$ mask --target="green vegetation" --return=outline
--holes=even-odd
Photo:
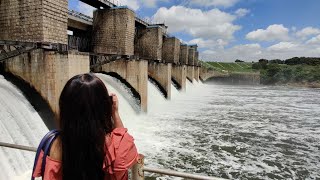
[[[268,64],[265,68],[260,70],[261,78],[261,83],[266,84],[277,84],[298,83],[306,83],[319,82],[320,84],[320,65],[316,66],[304,65],[294,65],[290,66],[290,65]]]
[[[202,66],[208,69],[208,70],[212,70],[220,72],[222,72],[222,69],[218,68],[217,68],[213,66],[209,63],[208,62],[200,61],[201,65]]]
[[[320,60],[316,58],[292,58],[284,61],[278,60],[272,60],[270,61],[262,59],[257,63],[253,64],[252,68],[260,71],[261,79],[261,83],[269,85],[278,84],[301,84],[301,85],[305,84],[314,86],[318,86],[320,83]]]
[[[281,60],[277,59],[271,60],[261,59],[256,63],[248,63],[241,60],[237,60],[233,63],[217,62],[202,62],[205,67],[233,74],[244,73],[244,74],[259,73],[260,71],[260,79],[261,84],[271,85],[280,84],[289,84],[302,86],[315,87],[320,87],[320,58],[300,57],[296,57],[285,60]]]
[[[208,64],[216,69],[219,69],[220,71],[236,73],[247,73],[256,72],[256,70],[252,68],[252,63],[242,62],[231,63],[219,62],[207,62],[207,64]]]

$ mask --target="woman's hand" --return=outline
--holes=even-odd
[[[118,99],[116,95],[117,94],[111,93],[110,92],[110,96],[112,96],[112,119],[114,120],[114,124],[115,128],[120,128],[124,127],[121,119],[119,113],[118,109],[119,103]]]
[[[111,93],[110,92],[110,96],[112,97],[112,114],[114,114],[118,113],[118,103],[119,105],[118,99],[116,95],[117,94]]]

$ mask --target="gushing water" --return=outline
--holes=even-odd
[[[117,80],[107,75],[97,74],[105,83],[109,91],[117,94],[120,102],[120,114],[125,125],[134,138],[139,151],[146,156],[146,166],[164,168],[235,179],[255,178],[260,179],[316,179],[320,177],[320,147],[318,143],[320,139],[320,94],[318,89],[308,89],[286,88],[282,87],[209,85],[194,81],[193,83],[187,82],[187,93],[181,93],[172,86],[172,97],[170,101],[165,99],[154,84],[148,82],[148,114],[137,114],[135,108],[131,105],[136,103],[134,99],[128,95],[128,90]],[[1,79],[0,102],[5,105],[0,108],[1,124],[1,141],[11,142],[36,146],[42,136],[47,130],[38,115],[17,89],[5,80]],[[1,148],[0,176],[9,177],[22,174],[31,168],[31,164],[34,155],[29,153],[23,153],[19,151],[5,150]],[[38,126],[36,137],[31,136],[34,124]],[[8,132],[20,126],[19,134]],[[32,119],[26,125],[26,119]],[[28,115],[18,115],[24,113]],[[20,108],[21,112],[16,110]]]
[[[41,138],[48,130],[39,115],[26,99],[20,91],[13,85],[4,79],[3,76],[0,76],[0,122],[0,141],[9,143],[29,146],[36,147],[41,139]],[[21,175],[28,171],[32,168],[34,157],[34,153],[4,148],[0,148],[0,179],[9,179],[14,177],[18,175]]]

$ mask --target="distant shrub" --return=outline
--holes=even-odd
[[[290,65],[300,65],[302,64],[309,65],[313,66],[320,65],[320,58],[304,57],[295,57],[285,60],[285,64]]]

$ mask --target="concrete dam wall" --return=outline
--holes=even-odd
[[[58,114],[58,101],[61,91],[68,79],[77,74],[92,72],[101,72],[113,75],[118,78],[128,86],[139,101],[142,112],[147,110],[147,85],[148,79],[152,79],[158,86],[166,98],[171,99],[171,84],[174,83],[179,90],[186,91],[186,80],[193,81],[204,80],[216,74],[206,71],[198,63],[199,53],[196,45],[189,45],[181,43],[179,39],[167,34],[167,26],[163,24],[151,24],[137,18],[134,11],[125,7],[118,7],[110,2],[97,0],[82,1],[96,8],[92,18],[76,12],[68,10],[68,0],[1,0],[0,5],[0,62],[6,71],[30,84],[48,103],[54,113]],[[72,31],[73,35],[67,35],[67,30]]]

